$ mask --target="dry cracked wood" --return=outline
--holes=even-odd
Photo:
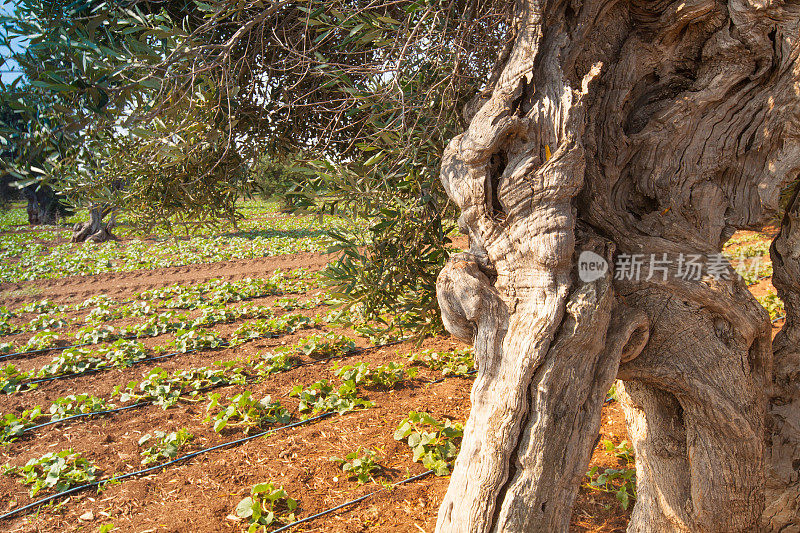
[[[468,130],[451,142],[443,157],[442,183],[462,211],[459,226],[470,238],[470,252],[453,258],[440,276],[437,289],[445,324],[452,333],[475,342],[480,371],[472,391],[472,409],[450,486],[439,512],[437,532],[566,531],[574,498],[596,434],[603,394],[616,373],[624,380],[623,405],[636,452],[639,493],[629,531],[789,531],[796,531],[800,428],[796,319],[790,318],[775,344],[775,372],[768,317],[737,276],[708,275],[724,243],[739,228],[759,228],[778,211],[780,194],[800,173],[800,65],[798,61],[799,3],[757,0],[648,2],[518,0],[515,43],[491,95],[472,117]],[[776,279],[791,318],[799,284],[797,218],[788,217],[774,248]],[[622,254],[642,254],[641,275],[611,280],[611,272],[587,284],[576,276],[576,257],[589,249],[613,261]],[[707,272],[701,279],[685,279],[679,257],[698,255]],[[653,277],[658,259],[667,259],[668,266]]]

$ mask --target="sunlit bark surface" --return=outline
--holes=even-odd
[[[441,177],[448,194],[461,208],[460,228],[470,237],[470,251],[453,258],[440,275],[437,288],[445,324],[452,333],[475,343],[480,370],[471,394],[472,408],[450,486],[439,512],[437,532],[566,531],[574,499],[596,437],[604,394],[615,377],[625,380],[620,394],[637,460],[638,497],[628,531],[797,531],[800,417],[797,309],[800,251],[796,201],[772,250],[778,290],[787,302],[787,326],[775,342],[775,369],[769,318],[718,252],[737,228],[760,228],[779,211],[779,197],[800,171],[800,73],[798,63],[799,4],[777,2],[735,1],[615,2],[518,1],[515,44],[501,76],[472,118],[468,130],[451,142],[444,155]],[[578,256],[591,250],[612,264],[636,256],[639,272],[612,270],[588,282],[577,275]],[[691,256],[704,267],[699,277],[687,276],[683,258]]]

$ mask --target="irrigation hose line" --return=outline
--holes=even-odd
[[[30,432],[44,427],[80,418],[123,411],[145,406],[150,404],[153,402],[140,402],[138,403],[121,407],[104,410],[85,413],[81,413],[43,423],[23,429],[22,433]]]
[[[311,516],[301,519],[286,525],[272,531],[269,533],[279,533],[290,529],[300,524],[307,522],[336,511],[340,509],[360,502],[378,493],[384,492],[388,489],[384,487],[355,499],[341,504]],[[408,483],[425,477],[433,473],[433,470],[429,470],[420,474],[407,478],[392,485],[394,487]]]
[[[116,368],[128,368],[138,364],[145,363],[189,353],[207,350],[203,348],[199,349],[195,348],[184,351],[179,351],[157,356],[149,357],[133,361],[126,366],[105,366],[86,370],[81,372],[61,374],[44,378],[40,378],[22,383],[26,388],[30,386],[62,379],[69,379]],[[253,340],[278,338],[288,333],[271,333],[273,334],[246,339],[246,343]],[[209,347],[208,350],[223,349],[232,347],[228,341],[223,341],[217,346]],[[369,348],[378,348],[393,345],[403,341],[393,341],[395,342],[375,346]],[[359,353],[358,349],[347,354]]]
[[[26,387],[56,380],[73,378],[116,368],[127,368],[139,364],[176,356],[182,354],[206,350],[198,348],[174,352],[163,355],[149,357],[133,361],[126,366],[105,366],[74,373],[69,373],[32,380],[23,383]],[[271,333],[273,334],[246,339],[246,343],[253,340],[277,338],[288,333]],[[228,341],[223,341],[217,346],[209,347],[208,350],[221,349],[232,347]],[[138,338],[147,338],[145,337],[133,337],[133,339]]]
[[[219,449],[236,445],[286,429],[301,426],[321,419],[330,416],[336,412],[328,412],[305,420],[300,421],[235,440],[224,443],[179,457],[165,463],[137,471],[124,474],[86,484],[46,497],[4,514],[0,516],[0,520],[5,520],[54,500],[111,482],[116,482],[131,477],[158,470],[203,454]]]
[[[209,452],[239,444],[286,429],[308,424],[335,414],[335,412],[327,412],[314,417],[221,444],[188,454],[159,465],[82,485],[41,499],[4,514],[0,516],[0,520],[9,519],[21,513],[58,499],[110,482],[117,482],[128,478],[164,468]],[[383,488],[327,510],[284,526],[271,533],[276,533],[287,530],[297,525],[325,515],[347,506],[357,503],[387,489]],[[72,417],[46,423],[24,430],[29,431],[37,427],[41,427],[79,417],[136,408],[145,405],[151,402],[141,402],[141,403],[116,409],[76,415]],[[434,470],[429,470],[421,474],[406,479],[396,483],[392,486],[401,485],[421,478],[431,474]],[[351,355],[368,349],[377,348],[398,344],[403,341],[395,341],[380,346],[364,348],[350,352],[346,355]],[[292,367],[305,366],[326,360],[306,362]],[[438,383],[444,381],[445,377],[427,383],[429,384]],[[478,371],[474,370],[466,374],[471,374]]]
[[[22,433],[33,431],[40,428],[80,418],[91,417],[97,415],[109,414],[146,406],[154,403],[150,401],[143,401],[132,405],[115,408],[72,415],[68,417],[50,421],[23,429]],[[378,348],[399,344],[404,341],[393,341],[393,342],[375,346],[359,348],[338,356],[318,360],[306,361],[281,370],[275,373],[287,372],[293,369],[325,362],[334,359],[339,359],[349,357],[368,350]],[[221,383],[198,389],[194,392],[201,393],[227,386],[235,385],[237,383]],[[442,378],[427,383],[432,384],[443,381],[446,378]],[[245,381],[246,384],[255,380],[255,378]],[[474,370],[466,374],[474,373]]]
[[[99,344],[106,341],[102,341],[98,342],[90,342],[63,346],[59,346],[26,351],[0,355],[0,360],[4,360],[10,358],[52,351],[60,351],[80,347]],[[261,295],[244,298],[236,302],[245,302],[250,300],[272,296],[280,296],[280,294],[277,295],[268,294],[264,295]],[[149,338],[154,337],[151,335],[144,336],[129,336],[121,337],[118,339],[129,340],[133,340],[143,338]],[[130,301],[123,302],[119,305],[123,305],[135,301],[130,299]],[[73,324],[78,326],[87,324],[84,323],[80,324]],[[287,294],[295,294],[291,292]]]

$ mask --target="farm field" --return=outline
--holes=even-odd
[[[3,520],[3,531],[134,531],[138,532],[245,531],[259,515],[266,532],[373,493],[362,501],[293,527],[292,531],[358,532],[363,531],[433,531],[438,506],[447,488],[447,462],[455,453],[460,425],[468,418],[472,363],[470,347],[444,334],[418,344],[400,339],[371,337],[355,315],[336,311],[320,273],[328,262],[325,227],[355,228],[352,222],[331,217],[283,215],[269,205],[244,205],[245,221],[215,234],[173,239],[158,234],[145,240],[120,231],[120,243],[70,245],[66,228],[28,228],[22,210],[14,209],[0,217],[0,466],[0,513],[8,513],[65,489],[154,468],[150,471],[79,492]],[[601,433],[573,513],[571,531],[624,531],[633,500],[632,457],[627,445],[623,416],[611,390],[603,411]],[[783,311],[769,280],[769,233],[739,232],[726,249],[754,293],[770,313],[777,332]],[[168,461],[229,443],[233,444],[167,465]],[[125,409],[86,417],[84,413]]]

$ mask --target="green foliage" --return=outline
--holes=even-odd
[[[30,489],[30,496],[34,497],[40,490],[53,488],[57,492],[63,492],[71,487],[95,481],[97,477],[98,469],[93,464],[71,449],[58,452],[50,452],[37,459],[32,459],[22,467],[4,466],[4,474],[16,474],[24,478],[23,483],[34,486]]]
[[[18,417],[11,413],[4,414],[0,420],[0,444],[6,444],[12,442],[22,435],[26,428],[33,426],[37,418],[43,416],[41,406],[36,406],[34,409],[26,410]]]
[[[62,396],[54,400],[49,409],[50,420],[55,421],[79,414],[100,411],[114,407],[103,399],[87,394]],[[40,405],[25,411],[18,417],[10,413],[3,415],[0,419],[0,444],[5,444],[11,442],[20,436],[26,429],[36,425],[39,418],[47,416]]]
[[[276,353],[268,352],[260,355],[260,358],[251,364],[251,371],[256,375],[263,378],[271,374],[286,370],[292,367],[294,359],[285,353]]]
[[[0,282],[8,282],[125,271],[263,257],[302,252],[323,252],[329,247],[329,240],[323,236],[322,225],[342,226],[345,222],[338,218],[327,216],[321,222],[317,217],[306,216],[281,219],[253,220],[251,230],[211,235],[197,235],[185,240],[159,238],[155,241],[150,239],[130,239],[123,243],[112,241],[98,244],[80,245],[68,243],[46,247],[34,242],[15,244],[6,237],[6,247],[0,251],[0,257],[15,258],[15,261],[0,261]],[[280,273],[268,280],[244,280],[233,282],[210,282],[197,288],[205,287],[205,292],[215,289],[214,284],[244,290],[248,287],[291,293],[304,292],[310,284],[317,285],[316,274]]]
[[[393,323],[388,324],[384,322],[383,324],[379,323],[362,323],[358,325],[353,325],[353,330],[360,335],[368,339],[372,345],[377,346],[386,344],[402,340],[408,337],[403,332],[397,329]]]
[[[147,229],[153,224],[191,226],[225,219],[236,223],[235,200],[244,183],[243,162],[264,157],[262,166],[285,165],[281,177],[303,165],[308,175],[295,195],[297,207],[352,214],[369,220],[370,230],[360,235],[338,230],[335,235],[342,260],[330,269],[329,277],[345,305],[363,305],[366,318],[388,329],[423,334],[442,330],[435,297],[435,278],[450,253],[449,238],[456,221],[437,177],[445,144],[464,127],[461,110],[478,92],[494,83],[492,70],[512,25],[512,3],[485,0],[457,6],[435,1],[354,4],[349,2],[313,0],[276,6],[256,0],[169,3],[168,8],[148,2],[54,4],[43,0],[22,0],[4,22],[9,35],[28,41],[30,53],[14,53],[28,80],[5,91],[8,108],[22,115],[21,126],[7,124],[6,142],[22,154],[36,150],[38,154],[15,158],[13,169],[21,178],[51,184],[86,203],[129,209],[128,222]],[[99,247],[100,254],[79,257],[86,269],[120,269],[114,258],[120,247]],[[9,278],[53,276],[60,263],[7,269]],[[287,50],[284,40],[313,43],[313,53],[295,54]],[[257,165],[254,181],[284,188],[279,178],[259,178]],[[302,153],[307,161],[283,165],[287,155]],[[125,257],[126,270],[138,260]]]
[[[283,211],[291,211],[294,207],[294,193],[302,189],[309,177],[309,171],[304,165],[302,153],[285,155],[281,157],[270,154],[264,154],[258,158],[249,170],[248,178],[251,183],[251,187],[265,200],[277,199],[281,202]]]
[[[18,350],[17,349],[13,343],[3,342],[1,343],[0,344],[0,354],[8,354]]]
[[[138,442],[139,447],[150,443],[150,446],[139,453],[143,456],[142,464],[145,465],[175,458],[182,447],[195,437],[185,428],[182,428],[177,431],[166,433],[162,431],[156,431],[152,434],[145,434]]]
[[[375,406],[371,401],[360,398],[356,395],[357,391],[354,382],[344,382],[337,391],[327,380],[320,380],[304,388],[300,385],[296,385],[288,395],[300,398],[298,412],[303,413],[303,419],[327,412],[336,412],[341,415],[360,408],[365,409]]]
[[[728,251],[728,254],[738,257],[745,257],[747,258],[768,256],[771,242],[761,242],[745,244],[736,248],[732,251]]]
[[[339,463],[343,471],[356,478],[359,484],[363,484],[369,481],[373,478],[373,473],[381,467],[375,461],[376,454],[373,450],[358,448],[357,450],[348,454],[342,458],[331,458],[331,460]]]
[[[59,420],[79,414],[88,413],[111,409],[113,406],[103,399],[90,394],[80,394],[76,395],[70,395],[54,400],[49,410],[52,421]]]
[[[613,455],[618,459],[627,463],[631,463],[634,462],[634,450],[626,440],[622,441],[620,444],[615,446],[612,441],[604,438],[603,445],[606,453]]]
[[[617,386],[616,382],[611,385],[611,386],[606,396],[606,401],[618,401],[617,392]]]
[[[11,363],[0,368],[0,391],[7,394],[18,392],[26,388],[36,387],[35,386],[27,385],[26,381],[32,377],[29,372],[19,370]]]
[[[332,369],[335,375],[344,381],[352,381],[356,386],[392,388],[407,378],[412,378],[416,376],[416,369],[406,369],[404,365],[392,362],[372,368],[366,363],[362,362],[355,365],[345,365],[340,367],[335,363]]]
[[[65,310],[63,307],[49,300],[46,299],[42,300],[37,300],[26,305],[18,309],[17,312],[22,313],[27,313],[32,312],[41,314],[55,312],[60,312]]]
[[[634,451],[626,440],[616,446],[606,438],[603,442],[605,452],[613,456],[624,464],[624,468],[606,468],[602,470],[596,466],[592,467],[587,474],[590,480],[586,486],[593,490],[614,494],[622,508],[627,510],[631,502],[636,499],[636,469],[630,466],[634,461]]]
[[[37,373],[37,377],[46,377],[73,373],[77,373],[113,367],[128,367],[136,362],[146,358],[148,354],[146,346],[142,342],[119,339],[110,344],[93,348],[70,348],[62,351],[54,356],[50,362],[42,367]]]
[[[225,369],[212,369],[205,367],[186,370],[176,370],[171,374],[160,368],[156,367],[147,373],[140,382],[134,381],[129,382],[124,388],[120,384],[114,388],[113,396],[119,396],[121,402],[140,402],[147,401],[166,409],[173,406],[181,399],[191,399],[196,397],[202,389],[212,386],[227,384],[243,384],[246,380],[246,376],[242,374],[241,369],[233,367]]]
[[[335,356],[345,354],[355,349],[355,342],[351,339],[335,333],[308,335],[297,345],[297,350],[304,355],[316,358],[326,358]]]
[[[619,469],[611,468],[607,468],[600,471],[599,467],[593,466],[586,475],[590,478],[590,482],[586,486],[591,489],[614,494],[619,502],[620,506],[627,511],[631,501],[636,499],[636,473],[635,468],[625,468]]]
[[[739,261],[734,264],[734,269],[744,280],[748,286],[757,283],[761,280],[772,276],[773,270],[771,262],[768,260],[763,260],[760,258],[755,258],[749,262],[745,261]]]
[[[409,357],[410,364],[421,365],[425,366],[433,370],[441,370],[443,376],[466,376],[476,368],[473,349],[470,347],[456,349],[444,352],[426,349],[413,354]]]
[[[264,526],[285,524],[296,521],[294,513],[298,506],[298,502],[290,497],[282,487],[278,488],[271,482],[255,484],[251,489],[251,496],[247,497],[240,501],[236,508],[236,516],[248,520],[249,525],[248,532],[252,533],[260,529],[267,530]]]
[[[252,339],[275,336],[279,334],[292,333],[301,329],[313,327],[314,323],[313,319],[300,315],[288,314],[277,318],[271,319],[259,319],[244,324],[234,331],[230,341],[230,346],[235,346]]]
[[[24,349],[27,351],[33,350],[37,350],[55,347],[60,339],[58,333],[47,330],[36,332],[32,337],[30,337]]]
[[[69,322],[63,314],[52,314],[48,313],[39,315],[30,321],[29,322],[26,329],[30,331],[35,331],[57,329],[65,327],[69,325]]]
[[[770,319],[774,321],[785,315],[785,310],[783,301],[774,293],[771,292],[757,298],[758,302],[769,312]]]
[[[75,337],[76,342],[81,343],[87,343],[96,344],[105,341],[112,341],[120,337],[119,333],[112,327],[108,326],[101,327],[91,326],[86,326],[81,328],[76,332]]]
[[[242,161],[231,138],[232,122],[224,119],[222,109],[213,104],[217,84],[207,76],[160,93],[165,57],[183,57],[192,44],[179,21],[172,19],[166,11],[142,9],[143,4],[134,5],[103,2],[101,6],[83,2],[67,4],[30,0],[16,2],[13,17],[3,17],[8,36],[26,40],[26,52],[13,55],[26,73],[26,82],[0,90],[2,103],[24,119],[2,123],[0,141],[13,146],[15,157],[7,167],[24,184],[52,185],[76,199],[99,205],[126,206],[134,214],[128,221],[147,227],[155,223],[169,226],[177,212],[199,224],[233,216],[236,197],[237,174],[242,175]],[[176,74],[182,71],[179,61],[168,70]]]
[[[176,350],[183,353],[192,350],[215,348],[221,346],[223,342],[215,332],[198,328],[192,328],[188,329],[179,329],[175,334],[174,345]]]
[[[434,471],[436,476],[445,476],[449,474],[452,461],[456,458],[463,433],[463,426],[459,423],[453,423],[447,418],[443,423],[439,422],[428,413],[411,411],[406,419],[401,421],[394,435],[394,440],[406,440],[413,451],[413,460],[417,462],[421,461],[424,466]]]
[[[266,396],[260,400],[252,399],[252,391],[245,391],[231,399],[226,407],[219,404],[220,394],[216,393],[210,395],[211,401],[205,410],[209,413],[205,420],[206,424],[214,420],[213,426],[214,431],[218,433],[228,426],[244,426],[246,434],[252,428],[274,423],[286,424],[292,420],[291,413],[278,402],[272,402],[270,396]],[[210,412],[220,408],[214,416]]]

